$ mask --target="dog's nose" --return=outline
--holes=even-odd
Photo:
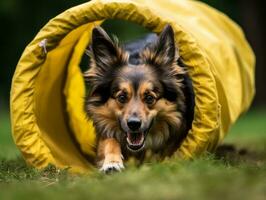
[[[136,131],[140,128],[141,124],[141,120],[139,118],[135,117],[132,117],[128,119],[127,124],[131,131]]]

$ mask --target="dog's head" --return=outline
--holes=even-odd
[[[141,150],[144,146],[146,137],[155,138],[153,142],[159,145],[169,137],[169,131],[171,128],[177,130],[181,125],[182,118],[181,113],[184,109],[184,97],[181,89],[182,85],[181,81],[184,70],[177,65],[178,54],[174,39],[174,33],[172,27],[167,25],[159,36],[157,41],[145,48],[140,54],[140,60],[138,65],[132,65],[129,61],[129,53],[125,51],[119,46],[117,40],[113,41],[102,28],[98,27],[93,29],[92,38],[92,42],[90,51],[91,61],[90,69],[85,74],[85,78],[90,88],[90,91],[86,99],[86,109],[90,118],[92,118],[98,134],[107,137],[115,137],[120,141],[125,141],[129,150],[136,151]]]

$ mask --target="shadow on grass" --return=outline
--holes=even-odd
[[[259,167],[265,164],[266,162],[266,150],[262,151],[257,150],[257,151],[249,149],[250,148],[238,148],[236,145],[232,144],[224,144],[220,146],[216,150],[215,154],[215,158],[219,160],[222,160],[227,163],[233,166],[244,164],[252,166],[256,166]]]

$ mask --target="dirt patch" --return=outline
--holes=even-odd
[[[216,149],[215,156],[217,159],[221,159],[228,163],[229,164],[233,165],[237,165],[245,163],[245,164],[257,166],[259,167],[265,164],[266,162],[266,152],[265,148],[264,151],[255,151],[248,148],[240,148],[233,144],[224,144],[222,145],[221,145]]]

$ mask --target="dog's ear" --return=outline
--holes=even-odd
[[[112,40],[104,30],[100,27],[97,27],[93,29],[92,34],[92,45],[91,43],[92,58],[95,63],[95,65],[103,70],[107,70],[111,68],[116,66],[125,64],[127,60],[125,53],[122,50],[118,45],[118,41],[117,40],[113,41]]]
[[[161,67],[165,68],[165,67],[173,65],[178,59],[178,53],[176,45],[175,46],[174,32],[171,26],[170,25],[166,25],[163,30],[160,34],[158,38],[156,43],[155,43],[151,46],[145,49],[142,54],[142,58],[144,61],[144,63],[159,67]]]
[[[90,57],[90,65],[89,69],[84,74],[85,81],[90,85],[91,89],[92,95],[97,95],[94,93],[98,93],[98,91],[106,91],[105,89],[108,87],[113,78],[113,72],[121,66],[125,65],[128,61],[128,57],[127,53],[122,50],[119,46],[117,40],[113,41],[104,30],[100,27],[95,27],[92,32],[92,39],[90,48],[87,52]]]
[[[168,100],[173,102],[177,100],[180,95],[180,89],[182,86],[183,75],[185,74],[184,68],[179,66],[177,63],[179,56],[177,47],[175,43],[174,35],[174,31],[170,25],[166,25],[163,30],[160,34],[156,42],[151,46],[146,48],[141,55],[144,63],[148,64],[156,70],[158,74],[159,81],[161,82],[164,89],[164,97]]]
[[[85,79],[89,81],[92,77],[93,78],[97,79],[98,78],[102,79],[106,77],[109,77],[110,73],[111,72],[115,71],[115,67],[116,68],[123,65],[127,63],[128,57],[127,53],[123,51],[121,47],[119,47],[118,42],[117,40],[113,41],[104,30],[100,27],[95,27],[92,32],[92,40],[90,48],[87,52],[87,53],[90,57],[90,69],[86,72],[85,73]]]

